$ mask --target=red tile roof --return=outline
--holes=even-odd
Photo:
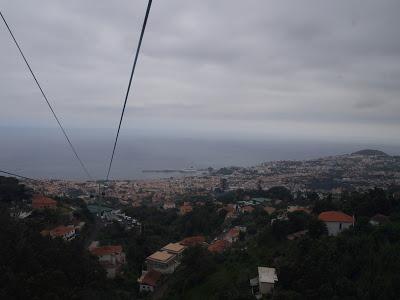
[[[54,200],[50,198],[40,195],[35,195],[32,200],[32,206],[35,208],[37,208],[45,206],[56,206],[57,204],[58,203]]]
[[[53,237],[61,237],[70,232],[74,231],[74,227],[72,226],[58,226],[50,231],[50,235]]]
[[[226,249],[230,247],[231,243],[225,240],[217,240],[208,247],[208,249],[210,252],[217,253],[221,253],[226,250]]]
[[[318,219],[324,222],[336,222],[349,223],[353,223],[354,221],[353,217],[346,214],[342,212],[338,211],[327,211],[319,214]]]
[[[153,269],[152,269],[149,271],[143,276],[139,279],[139,283],[142,284],[155,287],[160,279],[162,275],[161,273]]]
[[[246,212],[250,213],[254,211],[255,209],[254,207],[250,206],[245,206],[243,207],[242,208],[242,212]]]
[[[118,245],[114,246],[104,246],[95,248],[89,251],[94,255],[97,256],[101,256],[115,254],[120,254],[122,251],[122,247],[121,245]]]
[[[181,244],[188,247],[192,247],[197,245],[202,244],[205,242],[205,237],[203,236],[191,236],[193,237],[188,237],[182,240],[180,243]]]
[[[232,228],[226,233],[226,237],[229,238],[234,238],[239,236],[240,232],[241,231],[237,228]]]

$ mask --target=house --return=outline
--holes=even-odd
[[[121,270],[122,266],[126,263],[125,254],[123,250],[121,245],[103,246],[97,247],[98,243],[94,244],[92,243],[88,250],[94,255],[98,257],[100,263],[107,272],[107,278],[114,278]]]
[[[389,217],[382,214],[377,214],[371,218],[369,222],[371,225],[376,226],[386,224],[388,221],[389,223]]]
[[[75,238],[76,231],[74,226],[59,226],[49,231],[49,234],[51,238],[61,238],[67,241],[69,241]]]
[[[193,247],[198,245],[202,245],[204,244],[206,239],[205,238],[204,236],[193,236],[191,237],[187,237],[180,242],[180,244],[185,246],[188,247]]]
[[[254,211],[255,209],[254,207],[247,205],[248,206],[244,206],[241,208],[241,212],[244,213],[250,213]]]
[[[38,195],[34,195],[32,201],[32,208],[35,209],[39,210],[46,209],[55,209],[57,205],[57,202],[54,200],[50,198],[44,196]]]
[[[174,254],[169,253],[166,251],[158,251],[147,257],[145,263],[148,271],[153,269],[163,274],[172,274],[175,270],[179,264],[176,260],[176,255]]]
[[[301,231],[300,231],[287,235],[287,239],[290,240],[295,240],[304,236],[308,233],[308,230],[303,230]]]
[[[342,212],[338,211],[326,211],[319,214],[318,219],[325,223],[327,227],[329,236],[330,235],[335,236],[337,235],[344,230],[347,229],[354,224],[354,217],[348,215]]]
[[[311,214],[311,209],[310,209],[306,207],[294,205],[292,206],[288,206],[287,211],[288,213],[299,212],[303,212],[307,214]]]
[[[161,251],[165,251],[171,254],[172,254],[176,255],[176,259],[179,261],[181,260],[183,253],[186,248],[186,246],[182,245],[179,243],[169,243],[168,245],[164,246],[161,250]]]
[[[272,294],[276,282],[278,282],[278,279],[275,268],[262,267],[258,267],[258,277],[257,277],[250,279],[250,285],[252,290],[252,294],[257,298],[255,299],[262,299],[264,294],[265,295]]]
[[[229,243],[233,243],[237,241],[238,241],[240,233],[240,232],[239,228],[231,228],[225,235],[223,239],[229,242]]]
[[[231,246],[231,244],[229,241],[223,240],[217,240],[210,244],[210,245],[207,250],[213,253],[221,253],[223,252]]]
[[[143,271],[142,275],[138,280],[138,281],[140,288],[140,292],[154,292],[157,286],[160,282],[162,277],[162,273],[153,269],[149,270],[151,271]]]
[[[177,208],[176,207],[175,203],[171,201],[166,201],[168,202],[164,202],[163,207],[164,210],[173,209]]]
[[[265,211],[270,215],[276,211],[276,210],[275,208],[270,206],[266,206],[265,208],[264,206],[264,211]]]
[[[187,202],[183,202],[185,203],[180,207],[180,215],[184,215],[189,213],[193,211],[193,207]]]
[[[276,282],[278,282],[278,278],[277,276],[276,269],[275,268],[263,267],[258,267],[258,272],[259,290],[260,294],[264,295],[271,294],[274,288]]]

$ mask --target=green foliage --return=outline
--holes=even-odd
[[[31,196],[25,188],[25,186],[18,183],[20,182],[16,179],[11,177],[4,177],[0,176],[0,203],[20,202],[24,199],[29,199]]]
[[[60,239],[52,240],[43,237],[26,224],[11,219],[3,211],[0,215],[0,246],[0,299],[105,299],[114,296],[106,280],[105,272],[100,266],[95,258],[82,248],[81,243],[65,243]]]

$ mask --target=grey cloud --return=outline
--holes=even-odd
[[[129,103],[126,127],[139,125],[137,120],[161,116],[172,124],[182,119],[186,128],[196,127],[194,120],[223,121],[235,131],[237,120],[264,122],[303,122],[311,124],[335,124],[338,133],[344,122],[350,124],[348,130],[358,130],[367,124],[386,124],[393,129],[400,128],[400,35],[399,2],[395,0],[307,1],[218,1],[204,0],[184,1],[171,0],[154,2]],[[144,12],[146,1],[78,1],[46,0],[41,2],[16,0],[3,0],[2,10],[12,26],[48,94],[67,126],[100,127],[113,128],[119,115]],[[0,96],[2,107],[0,114],[1,123],[18,122],[29,124],[43,123],[52,126],[38,93],[15,50],[6,31],[0,27]],[[21,104],[26,109],[22,114],[17,110]]]

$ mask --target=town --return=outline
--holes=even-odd
[[[248,168],[225,168],[218,170],[210,170],[208,175],[166,179],[99,182],[74,182],[57,180],[32,182],[20,181],[26,185],[27,194],[22,194],[23,201],[10,200],[9,213],[14,220],[27,224],[45,239],[62,241],[66,244],[76,244],[96,258],[108,280],[130,280],[130,286],[124,292],[139,298],[164,299],[187,296],[190,290],[196,290],[196,284],[186,284],[186,290],[181,290],[182,281],[192,277],[193,268],[200,268],[205,286],[213,272],[226,272],[227,268],[237,275],[240,268],[245,277],[239,278],[225,277],[223,287],[230,278],[241,285],[236,296],[260,299],[280,295],[288,283],[279,253],[309,238],[318,239],[324,236],[333,237],[341,236],[366,223],[379,229],[381,225],[390,224],[400,202],[399,159],[369,150],[353,154],[300,162],[271,162]],[[15,186],[16,192],[20,193],[17,182],[4,180],[8,186]],[[331,182],[313,186],[316,181],[321,182],[329,177]],[[215,293],[223,292],[216,287]],[[260,249],[270,249],[264,253]]]

